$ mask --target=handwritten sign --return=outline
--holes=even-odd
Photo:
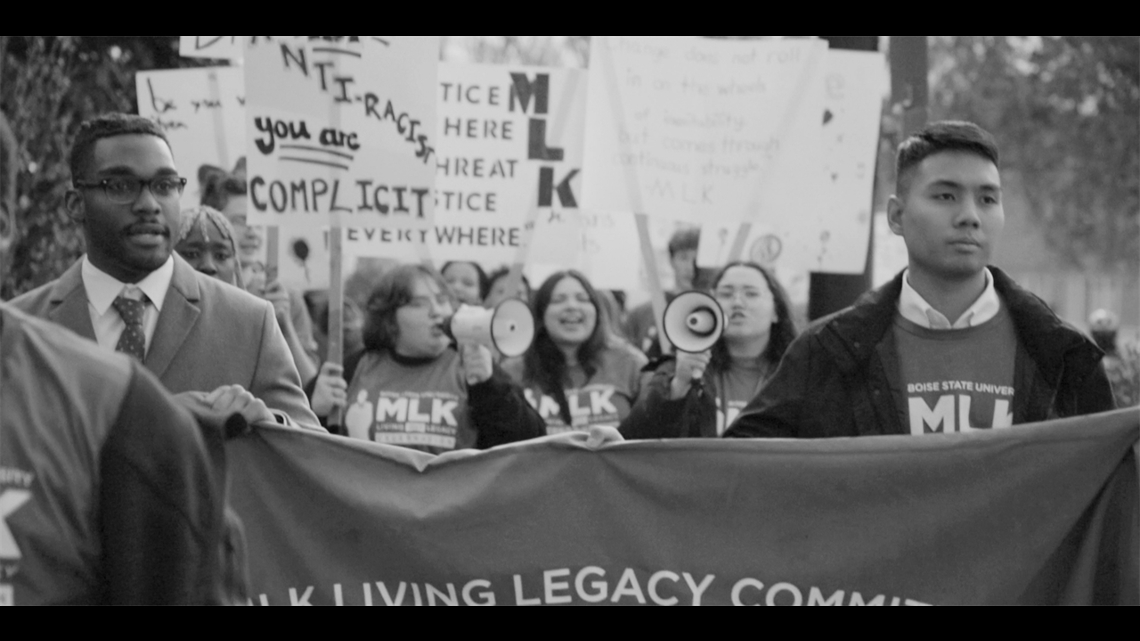
[[[692,37],[596,36],[593,42],[587,129],[584,207],[607,211],[631,211],[667,219],[735,225],[744,220],[776,220],[809,215],[818,208],[817,192],[822,138],[818,115],[823,113],[823,62],[828,44],[818,40],[748,42],[709,40]]]
[[[437,99],[439,119],[436,156],[435,228],[428,238],[432,256],[438,263],[455,260],[476,262],[489,266],[510,264],[524,241],[529,216],[541,211],[540,218],[571,217],[579,208],[586,97],[586,73],[578,70],[457,64],[444,64],[440,66]],[[362,255],[393,256],[414,260],[409,246],[413,238],[361,229],[346,238],[346,244],[363,243]]]
[[[626,213],[595,212],[580,210],[540,216],[532,243],[530,264],[532,274],[547,274],[573,268],[585,274],[596,288],[627,291],[642,289],[640,259],[637,251],[638,235],[633,215]]]
[[[184,57],[224,60],[240,60],[243,56],[246,44],[257,44],[259,39],[266,40],[304,38],[304,36],[180,36],[180,55]]]
[[[822,223],[820,255],[815,271],[846,274],[862,274],[866,268],[868,243],[858,241],[870,237],[877,156],[884,100],[889,89],[887,61],[882,53],[846,51],[829,51],[827,65],[824,124],[825,164],[824,168],[828,199]]]
[[[815,170],[824,199],[821,208],[778,219],[754,221],[742,258],[798,274],[810,272],[861,274],[865,270],[871,222],[871,212],[883,99],[887,89],[886,62],[881,54],[844,51],[829,51],[826,58],[827,72],[823,80],[827,98],[820,118],[826,148]],[[727,263],[739,226],[712,223],[703,225],[699,263],[707,267]]]
[[[239,68],[221,67],[137,73],[136,79],[139,114],[158,122],[170,141],[180,171],[195,185],[200,167],[212,166],[230,170],[245,153],[246,129],[244,110],[245,97],[243,72]]]
[[[247,46],[244,65],[248,97],[246,118],[249,155],[250,223],[269,225],[327,225],[331,214],[339,214],[346,226],[369,226],[402,230],[425,239],[432,228],[434,201],[437,63],[439,44],[437,36],[322,36],[303,42],[266,42]]]

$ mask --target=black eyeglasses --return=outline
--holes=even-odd
[[[135,202],[141,194],[144,186],[148,187],[151,193],[156,199],[165,200],[180,197],[188,183],[187,179],[175,176],[166,176],[147,180],[130,177],[117,177],[106,179],[96,182],[73,182],[76,187],[86,189],[102,188],[108,200],[115,204],[130,204]]]

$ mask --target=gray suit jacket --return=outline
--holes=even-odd
[[[171,393],[210,392],[223,386],[240,385],[265,403],[271,411],[285,415],[300,427],[321,430],[302,389],[299,375],[270,303],[199,273],[175,253],[174,275],[144,364]],[[94,342],[95,336],[81,274],[81,261],[77,263],[59,279],[12,301],[10,305],[30,315],[52,321]]]

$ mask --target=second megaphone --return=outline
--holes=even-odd
[[[709,295],[699,292],[687,292],[679,296],[668,306],[664,318],[664,327],[667,339],[680,351],[688,353],[697,354],[710,350],[720,339],[723,334],[725,326],[725,315],[718,302]]]
[[[444,325],[447,335],[460,344],[477,344],[493,348],[506,357],[516,357],[525,354],[533,342],[535,335],[535,325],[534,318],[529,306],[524,302],[512,299],[505,301],[492,310],[468,306],[462,306]]]

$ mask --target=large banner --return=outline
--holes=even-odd
[[[383,446],[280,429],[264,429],[231,444],[232,503],[245,522],[256,605],[722,605],[887,606],[997,604],[1140,604],[1140,489],[1134,447],[1140,439],[1140,412],[1130,411],[1061,422],[963,435],[800,442],[722,441],[633,442],[589,449],[584,436],[570,435],[475,454],[457,453],[437,458]]]
[[[247,46],[245,60],[250,213],[250,224],[318,226],[329,222],[331,214],[341,213],[344,226],[370,225],[425,239],[433,224],[434,196],[437,70],[439,43],[436,36],[328,36],[327,40],[269,42]]]

